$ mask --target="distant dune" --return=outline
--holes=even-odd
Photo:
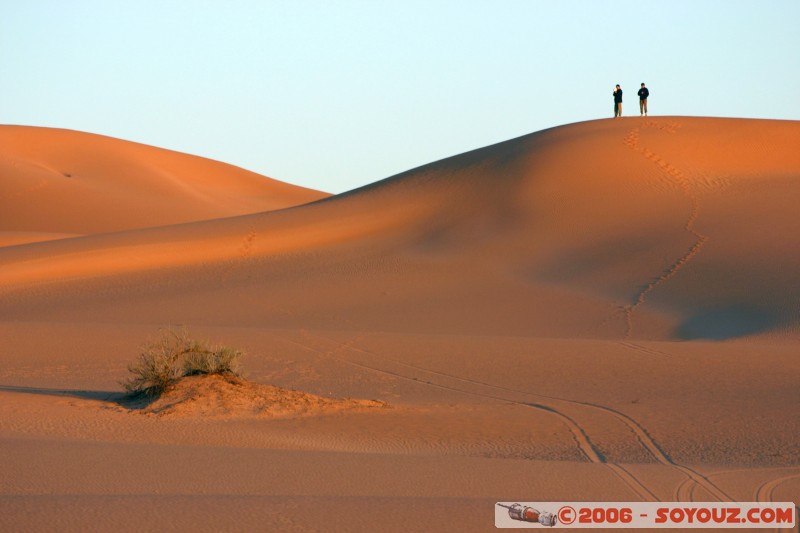
[[[0,245],[39,240],[54,237],[107,232],[217,218],[283,208],[318,200],[327,194],[279,182],[239,168],[212,160],[103,136],[61,129],[0,125]]]

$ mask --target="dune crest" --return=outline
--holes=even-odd
[[[62,129],[19,126],[0,126],[0,204],[3,208],[0,214],[0,232],[30,232],[34,234],[91,234],[181,223],[291,207],[324,198],[328,194],[284,183],[217,161],[104,136]]]

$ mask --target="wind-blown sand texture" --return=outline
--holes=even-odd
[[[651,116],[587,122],[550,129],[436,162],[333,198],[276,183],[221,164],[83,133],[1,127],[2,224],[10,245],[0,248],[0,530],[81,530],[494,531],[494,501],[800,501],[800,245],[800,215],[800,122]],[[193,332],[246,350],[246,376],[252,381],[334,400],[357,398],[387,402],[389,409],[338,409],[276,417],[188,411],[178,416],[146,416],[119,405],[119,385],[141,342],[162,325],[187,324]]]

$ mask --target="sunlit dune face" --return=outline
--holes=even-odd
[[[24,240],[23,234],[28,233],[30,242],[42,240],[45,234],[90,234],[150,227],[282,209],[324,198],[327,194],[279,182],[242,169],[211,160],[111,138],[72,131],[43,128],[2,126],[0,130],[0,197],[5,199],[3,213],[0,217],[0,232],[14,232],[17,243]]]

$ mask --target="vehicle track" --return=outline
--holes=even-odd
[[[720,501],[732,501],[731,497],[729,496],[706,477],[694,470],[686,466],[674,463],[642,426],[630,416],[609,407],[590,403],[571,400],[561,400],[582,405],[604,411],[619,419],[633,431],[639,441],[659,463],[669,466],[682,472],[696,483],[703,488]]]
[[[307,349],[326,356],[330,356],[339,361],[359,368],[384,374],[400,379],[453,392],[485,398],[544,411],[556,415],[569,430],[578,448],[588,461],[605,466],[616,476],[634,493],[644,501],[659,501],[658,497],[637,478],[622,466],[608,461],[592,442],[586,430],[571,417],[552,405],[520,401],[494,394],[482,393],[409,376],[386,369],[336,357],[332,354],[340,351],[351,350],[366,354],[374,357],[393,360],[354,346],[359,340],[353,340],[343,343],[319,336],[323,340],[339,344],[336,349],[325,352],[300,342],[289,339],[287,341]],[[434,371],[396,361],[396,363],[424,372],[495,389],[544,398],[548,397],[495,386]]]
[[[694,495],[696,490],[699,486],[692,478],[688,477],[684,479],[684,481],[677,486],[675,490],[673,500],[679,502],[689,502],[694,501]],[[725,474],[741,472],[743,469],[739,468],[729,470],[717,471],[707,476],[710,482],[712,477],[719,476]]]
[[[800,473],[796,473],[776,478],[767,481],[758,486],[754,492],[754,500],[760,502],[766,503],[774,501],[774,491],[783,483],[792,479],[800,478]],[[796,506],[796,514],[800,517],[800,507],[797,506],[797,502],[795,502]],[[785,531],[785,528],[776,528],[772,530],[778,532]],[[800,532],[800,524],[796,529]]]
[[[353,346],[358,340],[353,340],[340,344],[332,350],[324,351],[291,339],[283,338],[288,342],[324,356],[332,357],[341,362],[358,368],[381,373],[400,379],[449,391],[486,398],[531,408],[543,410],[555,414],[561,418],[565,425],[569,428],[578,447],[582,453],[590,462],[603,463],[605,459],[592,443],[584,430],[570,417],[549,406],[523,402],[494,395],[465,390],[405,375],[385,369],[375,367],[361,363],[335,357],[335,353],[349,349],[361,351]],[[320,337],[331,342],[337,342],[326,338]]]
[[[347,348],[342,345],[342,349],[349,349],[376,358],[382,359],[407,368],[464,383],[539,399],[537,403],[532,404],[494,395],[475,392],[421,380],[383,369],[343,360],[350,364],[355,364],[371,370],[388,373],[397,377],[427,384],[441,388],[518,404],[532,406],[548,410],[559,416],[569,428],[584,455],[591,461],[610,464],[591,441],[589,434],[580,424],[563,412],[564,405],[572,405],[600,411],[617,419],[628,427],[642,447],[647,450],[656,461],[679,471],[720,501],[733,501],[733,499],[706,477],[689,467],[675,463],[658,445],[645,429],[630,416],[606,406],[524,391],[487,383],[417,366],[354,346],[359,340],[349,341]],[[641,488],[633,489],[637,494],[643,490],[652,495],[650,491],[637,481]],[[338,341],[317,335],[320,339],[334,343]],[[550,405],[548,401],[557,405]],[[366,338],[363,334],[360,339]]]
[[[674,494],[674,501],[679,502],[694,502],[694,491],[698,485],[692,478],[686,477],[676,488]]]
[[[776,478],[767,481],[758,486],[754,492],[754,500],[760,502],[768,503],[774,501],[774,492],[778,486],[791,479],[800,478],[800,473],[796,473]]]

